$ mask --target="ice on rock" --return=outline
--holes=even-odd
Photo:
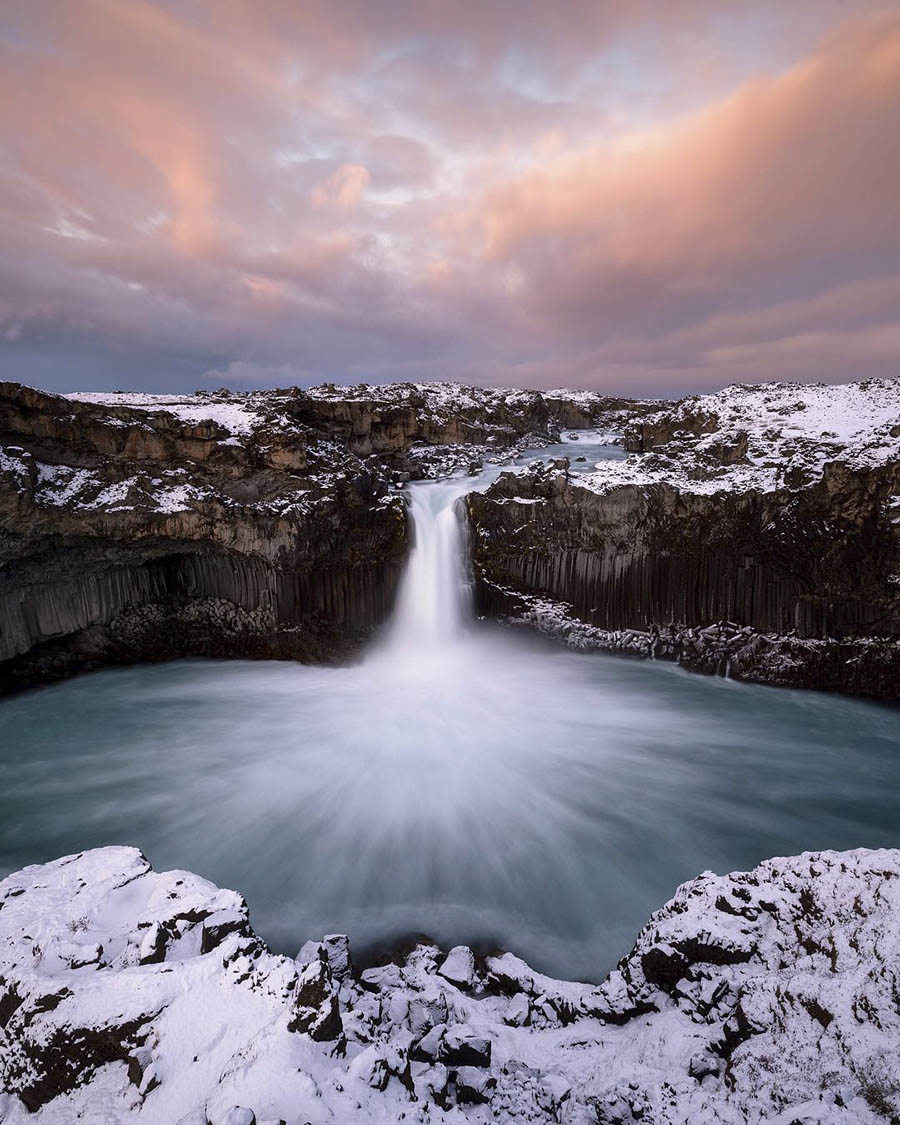
[[[303,1032],[315,1041],[327,1041],[337,1039],[343,1030],[338,999],[327,960],[316,959],[308,963],[301,972],[296,983],[294,1010],[288,1026],[289,1030]]]
[[[445,997],[442,993],[437,999],[433,1000],[417,997],[411,999],[408,1006],[408,1018],[411,1031],[416,1039],[423,1039],[434,1027],[445,1026],[448,1015],[448,1009]],[[433,1051],[430,1057],[434,1057]]]
[[[327,935],[320,941],[307,940],[301,947],[295,957],[298,964],[304,966],[316,960],[327,961],[332,979],[339,983],[348,978],[352,971],[349,941],[347,935]]]
[[[464,1025],[449,1029],[443,1038],[440,1049],[440,1059],[449,1066],[489,1067],[491,1062],[492,1046],[490,1039],[477,1034],[472,1027]]]
[[[428,1060],[435,1060],[440,1056],[444,1037],[447,1030],[447,1024],[441,1023],[436,1025],[421,1038],[416,1047],[416,1056]]]
[[[552,1073],[543,1076],[538,1087],[537,1100],[542,1107],[548,1110],[552,1110],[563,1102],[570,1094],[572,1087],[571,1081],[559,1074]]]
[[[518,993],[512,999],[507,1007],[504,1017],[504,1022],[511,1026],[524,1026],[528,1021],[530,1010],[530,1005],[528,997],[523,993]]]
[[[351,975],[352,969],[349,940],[346,934],[333,934],[324,936],[322,944],[325,950],[333,979],[338,982],[345,980]]]
[[[383,1091],[387,1085],[390,1076],[386,1059],[383,1052],[375,1044],[365,1048],[353,1059],[348,1068],[348,1076],[364,1083],[372,1089]]]
[[[323,942],[308,940],[301,947],[296,955],[295,959],[297,963],[304,966],[315,960],[320,960]]]
[[[257,1125],[257,1118],[253,1111],[245,1107],[238,1106],[234,1106],[223,1115],[218,1115],[215,1120],[210,1122],[210,1125]]]
[[[534,973],[526,963],[520,958],[511,953],[506,953],[500,956],[491,957],[487,959],[487,965],[489,972],[489,982],[510,994],[520,991],[529,994],[533,994],[534,986]]]
[[[436,1101],[439,1105],[443,1101],[449,1078],[449,1073],[446,1067],[441,1064],[436,1064],[424,1068],[415,1075],[416,1088],[419,1092],[420,1096],[426,1099]]]
[[[460,1104],[479,1104],[489,1100],[490,1093],[497,1084],[496,1078],[487,1071],[471,1066],[460,1066],[456,1072],[456,1084],[457,1098]]]

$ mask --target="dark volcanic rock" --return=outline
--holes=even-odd
[[[707,410],[681,407],[632,426],[631,446],[672,448],[600,467],[588,476],[570,477],[565,470],[503,475],[485,494],[468,496],[481,612],[491,615],[541,616],[535,598],[565,604],[565,615],[599,629],[593,639],[599,646],[678,658],[689,667],[775,683],[843,690],[886,698],[900,696],[900,536],[896,514],[900,505],[900,446],[891,420],[900,416],[900,380],[872,385],[807,389],[786,385],[733,389],[705,399]],[[817,432],[829,398],[856,399],[862,415],[847,436]],[[794,403],[805,392],[813,406],[798,415],[817,430],[800,430]],[[622,632],[643,635],[634,645]]]
[[[663,408],[585,393],[480,390],[444,384],[168,396],[114,395],[61,397],[12,384],[0,384],[0,691],[47,681],[99,664],[199,655],[335,660],[355,648],[389,613],[409,543],[399,482],[465,468],[519,444],[547,442],[563,428],[598,423],[621,426],[634,456],[573,477],[566,462],[499,480],[486,494],[469,497],[480,608],[486,614],[528,619],[599,647],[679,659],[686,667],[762,681],[897,698],[900,681],[900,381],[878,381],[834,387],[740,386]]]
[[[589,424],[596,415],[625,405],[599,396],[482,391],[444,385],[369,387],[182,396],[111,395],[63,397],[8,383],[0,385],[0,691],[48,681],[99,664],[164,659],[186,655],[288,658],[317,662],[342,657],[389,614],[407,548],[406,517],[394,483],[493,448],[499,450],[534,432],[546,441],[562,425]]]

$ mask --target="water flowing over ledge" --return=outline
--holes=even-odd
[[[433,654],[452,645],[471,624],[474,613],[466,538],[467,526],[460,500],[474,485],[466,478],[439,482],[423,482],[409,488],[409,512],[413,530],[411,552],[401,584],[393,614],[386,631],[386,643],[381,650],[387,659],[401,659],[429,652]]]

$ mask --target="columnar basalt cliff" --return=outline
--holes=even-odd
[[[92,664],[189,654],[275,656],[321,659],[334,654],[385,616],[405,553],[405,522],[400,499],[388,497],[386,481],[360,464],[344,472],[341,457],[285,427],[249,426],[245,411],[217,416],[184,419],[175,414],[76,402],[9,387],[2,402],[2,571],[0,575],[0,676],[7,687],[53,678]]]
[[[13,384],[0,384],[0,690],[41,682],[98,664],[196,654],[332,659],[345,655],[388,614],[409,544],[398,482],[469,465],[598,421],[623,429],[628,460],[602,463],[575,479],[562,464],[504,476],[486,493],[468,497],[481,612],[529,621],[581,644],[680,659],[686,666],[768,682],[829,688],[895,699],[898,693],[900,649],[900,380],[822,388],[782,384],[735,388],[668,406],[605,398],[590,393],[501,391],[423,384],[184,396],[100,395],[52,396]]]
[[[462,945],[446,953],[423,941],[404,957],[358,971],[345,936],[305,943],[296,959],[272,954],[252,931],[243,899],[182,870],[157,875],[135,848],[103,848],[20,871],[0,883],[0,1120],[9,1125],[105,1121],[214,1125],[321,1122],[526,1122],[569,1125],[716,1125],[762,1121],[870,1125],[900,1116],[898,965],[900,954],[900,853],[893,851],[824,852],[767,861],[750,872],[701,876],[683,885],[641,932],[633,949],[600,986],[550,979],[509,952],[481,958]]]
[[[813,389],[787,384],[735,388],[684,403],[628,425],[624,436],[630,459],[598,465],[592,474],[570,477],[565,462],[501,477],[485,494],[468,497],[481,608],[486,614],[518,616],[587,645],[679,658],[690,667],[770,682],[841,690],[887,698],[900,696],[900,380]]]
[[[629,404],[588,394],[481,391],[448,385],[297,389],[236,395],[224,391],[192,396],[96,395],[55,396],[10,383],[0,385],[0,691],[43,682],[98,664],[188,655],[333,659],[346,653],[388,615],[408,548],[405,514],[396,483],[507,449],[526,437],[547,441],[561,425],[589,425],[599,413],[620,411]]]

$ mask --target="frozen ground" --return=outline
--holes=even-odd
[[[623,461],[598,464],[596,472],[580,481],[598,491],[606,491],[619,485],[667,483],[683,491],[710,494],[726,490],[746,491],[801,487],[821,479],[829,464],[842,464],[852,469],[873,468],[900,459],[900,378],[841,384],[774,383],[730,386],[717,393],[690,397],[631,426],[631,437],[644,436],[645,451]]]
[[[156,874],[134,848],[104,848],[26,869],[0,883],[0,1014],[0,1118],[4,1125],[135,1122],[229,1125],[275,1122],[560,1122],[566,1125],[706,1125],[755,1122],[874,1125],[900,1114],[900,1021],[896,1001],[900,955],[900,852],[824,852],[768,861],[750,872],[719,876],[707,873],[683,885],[641,932],[631,953],[600,987],[558,981],[538,974],[511,953],[478,960],[464,947],[445,954],[427,943],[377,968],[354,973],[347,940],[335,935],[303,946],[296,960],[270,953],[250,929],[244,900],[184,871]]]

